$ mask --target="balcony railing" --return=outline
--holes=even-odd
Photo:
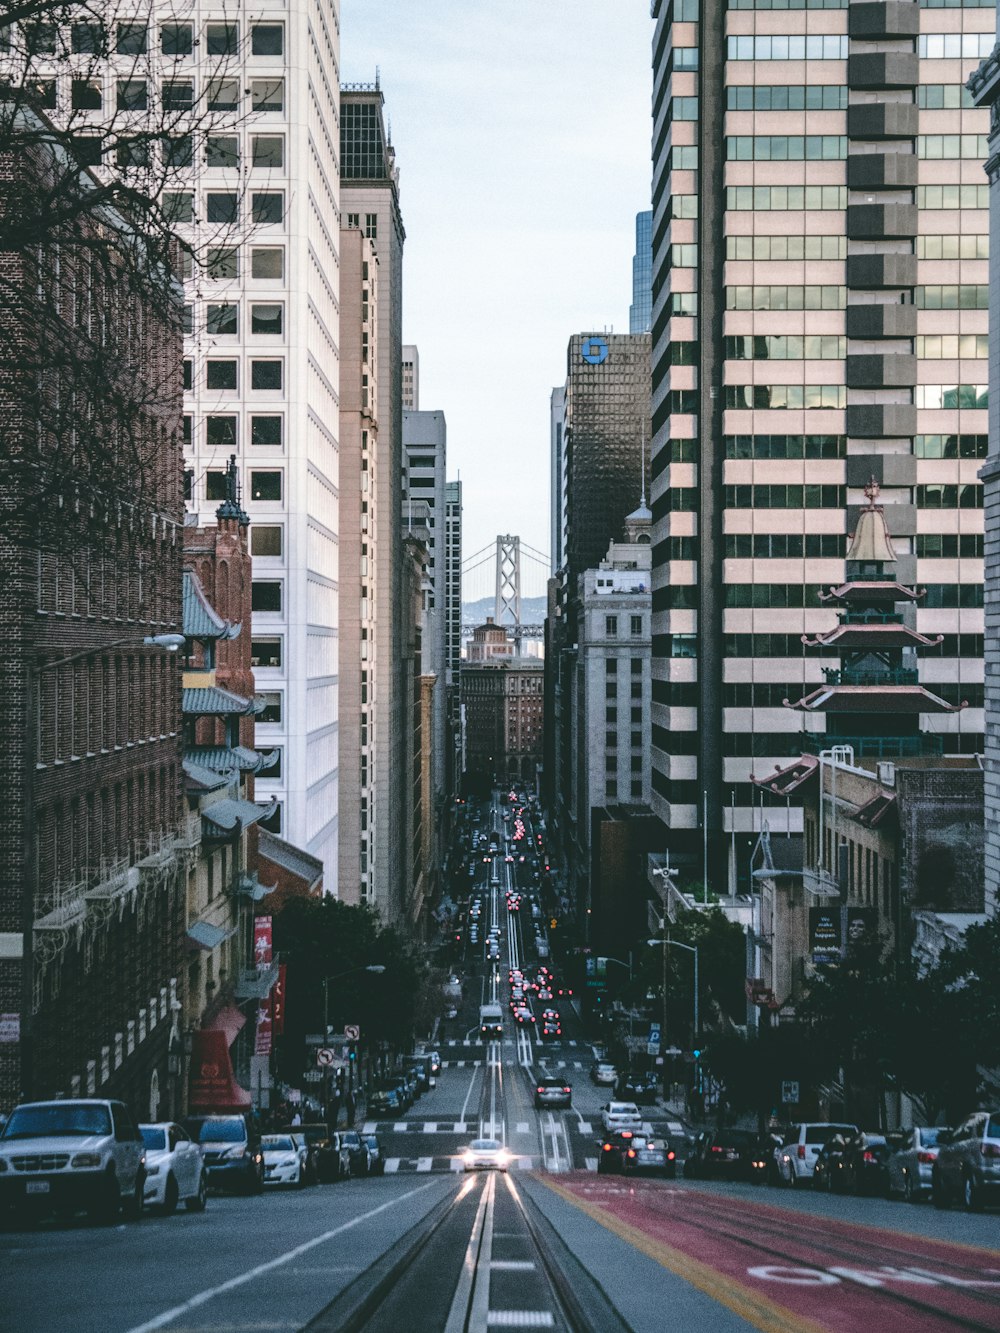
[[[911,668],[891,668],[875,671],[867,670],[853,670],[848,668],[843,670],[835,669],[824,669],[824,674],[827,685],[871,686],[894,686],[918,684],[918,670]]]
[[[802,748],[808,753],[817,754],[834,746],[852,746],[856,758],[862,757],[884,759],[907,757],[937,756],[944,753],[944,737],[925,734],[914,736],[867,736],[829,735],[821,733],[801,733]]]

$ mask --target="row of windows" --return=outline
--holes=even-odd
[[[965,435],[922,434],[914,437],[914,455],[919,458],[986,458],[988,451],[988,435]]]
[[[241,272],[240,251],[234,247],[212,247],[207,250],[204,274],[207,278],[223,280],[238,278]],[[281,280],[284,276],[284,250],[280,247],[252,247],[251,251],[250,276],[256,280]],[[189,256],[182,256],[189,262],[181,264],[181,277],[189,278],[193,275]]]
[[[797,360],[842,359],[846,354],[846,337],[831,335],[752,335],[727,336],[724,340],[726,358],[737,360]]]
[[[784,385],[757,384],[753,385],[725,385],[723,406],[728,409],[816,409],[843,408],[846,404],[846,388],[841,385]]]
[[[964,84],[921,84],[916,90],[916,99],[918,107],[929,109],[944,109],[973,108],[975,104],[971,94]]]
[[[836,135],[769,135],[747,136],[726,136],[725,143],[725,156],[728,161],[763,161],[834,160],[847,159],[847,137]],[[977,139],[978,136],[923,136],[927,138],[962,138]],[[985,157],[985,150],[980,156]]]
[[[918,558],[931,559],[982,558],[984,553],[984,541],[983,534],[965,534],[932,533],[917,535],[914,540],[914,550]]]
[[[725,458],[746,459],[804,459],[841,458],[846,456],[846,437],[842,435],[795,435],[759,434],[755,435],[733,435],[724,437]]]
[[[166,220],[171,223],[193,223],[203,219],[208,222],[226,224],[240,222],[240,196],[237,192],[219,191],[209,191],[205,193],[201,218],[196,214],[193,191],[168,191],[162,197],[162,208]],[[280,225],[284,219],[285,196],[283,191],[252,191],[249,196],[251,222],[255,225]]]
[[[252,303],[249,307],[251,335],[281,335],[284,330],[284,305],[280,303]],[[205,332],[211,335],[239,335],[240,308],[237,304],[219,303],[208,303],[205,307]],[[185,305],[184,332],[190,334],[196,331],[193,306]]]
[[[241,79],[217,79],[206,82],[205,105],[208,111],[238,111],[244,91],[250,95],[250,110],[259,113],[284,111],[284,80],[279,77],[252,79],[245,90]],[[154,104],[157,86],[142,78],[123,78],[112,82],[114,100],[117,111],[147,111]],[[69,107],[74,110],[100,110],[104,108],[105,94],[102,78],[91,77],[70,79],[68,90]],[[160,92],[163,110],[168,111],[186,111],[195,108],[195,82],[190,79],[163,80]],[[44,109],[55,109],[58,104],[59,87],[55,78],[33,81],[34,100]]]
[[[670,114],[667,124],[671,120],[696,122],[699,118],[699,99],[695,96],[676,96],[671,99]]]
[[[915,340],[915,352],[918,357],[926,359],[987,359],[989,336],[985,334],[945,335],[918,335]]]
[[[675,145],[671,150],[669,157],[669,171],[687,170],[696,171],[699,165],[697,145]]]
[[[735,509],[757,508],[761,509],[844,508],[846,504],[846,486],[831,484],[819,485],[775,484],[771,485],[731,485],[724,487],[724,508]]]
[[[989,236],[986,232],[974,234],[927,234],[916,237],[915,252],[918,258],[931,259],[987,259],[989,255]]]
[[[605,620],[605,637],[614,638],[619,636],[619,615],[606,615]],[[640,637],[643,633],[643,617],[639,615],[630,615],[629,620],[629,634],[633,637]]]
[[[918,308],[931,310],[952,309],[988,309],[988,284],[936,284],[916,287],[914,294],[914,301]]]
[[[962,485],[950,485],[938,483],[933,483],[915,487],[915,503],[922,508],[946,509],[965,508],[983,508],[983,488],[981,484],[969,483]]]
[[[644,659],[633,657],[629,659],[630,665],[630,671],[632,675],[641,675]],[[618,671],[618,658],[614,657],[610,657],[605,660],[606,675],[616,675]],[[640,621],[639,628],[633,632],[641,635],[641,617],[634,617],[631,619]]]
[[[239,449],[239,419],[236,415],[209,414],[204,419],[204,447],[234,450]],[[262,415],[252,414],[250,418],[250,445],[264,447],[280,447],[283,442],[283,417],[279,415]],[[193,433],[193,417],[187,413],[183,418],[183,440],[185,447],[190,449],[194,446]]]
[[[209,359],[204,362],[205,388],[209,391],[238,391],[239,383],[238,361],[234,359]],[[283,387],[283,361],[274,359],[262,360],[250,359],[250,389],[261,391],[280,391]],[[195,385],[192,360],[184,360],[183,388],[191,391]]]
[[[988,389],[986,385],[965,384],[953,385],[936,385],[922,384],[915,387],[915,402],[918,407],[932,409],[988,409]]]
[[[846,290],[843,286],[811,285],[763,285],[759,286],[727,286],[726,291],[726,309],[752,310],[844,309],[846,304]],[[943,305],[926,307],[929,308],[954,308]],[[917,289],[921,291],[945,289]],[[988,291],[984,285],[982,292]]]
[[[847,191],[845,186],[828,185],[820,186],[773,186],[742,186],[728,187],[726,191],[726,208],[738,211],[789,211],[810,210],[839,211],[847,207]]]
[[[837,35],[799,35],[783,36],[777,35],[733,36],[727,37],[727,56],[729,60],[769,61],[774,60],[847,60],[848,36]]]
[[[963,134],[933,134],[917,136],[917,157],[923,159],[954,159],[958,158],[984,160],[988,156],[987,135]]]
[[[268,502],[281,502],[283,497],[283,472],[279,470],[262,470],[252,469],[249,473],[249,498],[255,501]],[[205,500],[210,501],[224,501],[227,497],[227,473],[221,470],[209,470],[204,473],[205,483]],[[186,499],[193,499],[194,477],[193,471],[189,469],[185,474]]]
[[[840,259],[846,257],[846,237],[841,235],[819,235],[765,236],[727,236],[726,241],[726,258],[732,260],[765,260]]]
[[[68,32],[68,51],[75,54],[139,56],[149,53],[152,48],[149,26],[140,22],[116,23],[113,33],[108,25],[96,20],[73,22]],[[32,22],[21,24],[21,35],[26,51],[34,55],[58,54],[60,46],[67,50],[67,34],[61,34],[54,23]],[[237,22],[210,22],[205,25],[203,52],[211,56],[235,56],[240,54],[240,30]],[[196,44],[194,24],[171,22],[160,26],[160,49],[163,55],[177,57],[193,55]],[[284,26],[280,23],[257,22],[250,25],[250,54],[256,56],[281,56],[284,48]],[[10,50],[12,42],[11,28],[0,29],[0,51]]]
[[[120,168],[149,168],[153,162],[155,145],[149,135],[115,138],[115,165]],[[205,138],[204,166],[216,169],[235,169],[241,166],[239,136],[211,134]],[[284,135],[251,135],[249,166],[255,169],[271,170],[284,168]],[[194,135],[185,134],[164,139],[159,144],[163,167],[177,170],[193,167],[195,163]],[[101,166],[104,160],[105,138],[99,135],[79,134],[73,138],[73,150],[80,166],[93,167]]]
[[[843,110],[848,106],[848,91],[846,86],[818,84],[814,85],[775,85],[729,86],[727,90],[727,110],[763,110],[767,111],[804,110]]]
[[[845,555],[845,537],[840,534],[764,534],[727,534],[724,539],[724,554],[727,558],[748,559],[839,559]]]
[[[981,59],[989,55],[995,45],[995,35],[991,33],[931,33],[918,36],[918,54],[920,58]]]
[[[918,187],[916,191],[916,204],[919,209],[946,209],[950,210],[963,209],[987,209],[989,202],[989,185],[928,185]]]

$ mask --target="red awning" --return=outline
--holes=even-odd
[[[225,1033],[227,1041],[227,1046],[231,1046],[248,1020],[235,1005],[227,1005],[218,1011],[206,1024],[206,1028],[212,1030],[219,1030]]]
[[[196,1031],[193,1036],[190,1064],[189,1108],[192,1113],[210,1113],[243,1110],[251,1105],[251,1094],[236,1083],[232,1067],[226,1033],[221,1029]]]

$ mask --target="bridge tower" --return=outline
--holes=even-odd
[[[519,627],[521,620],[520,537],[508,534],[496,536],[496,574],[494,620],[497,625],[510,624]]]

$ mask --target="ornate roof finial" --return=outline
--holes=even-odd
[[[245,527],[249,525],[250,519],[241,506],[240,486],[236,455],[231,454],[225,473],[225,486],[226,492],[225,499],[216,511],[216,515],[219,520],[231,519],[236,521]]]
[[[869,510],[873,511],[879,508],[877,502],[880,492],[880,486],[874,475],[871,475],[869,480],[864,488],[864,492],[869,501]]]

